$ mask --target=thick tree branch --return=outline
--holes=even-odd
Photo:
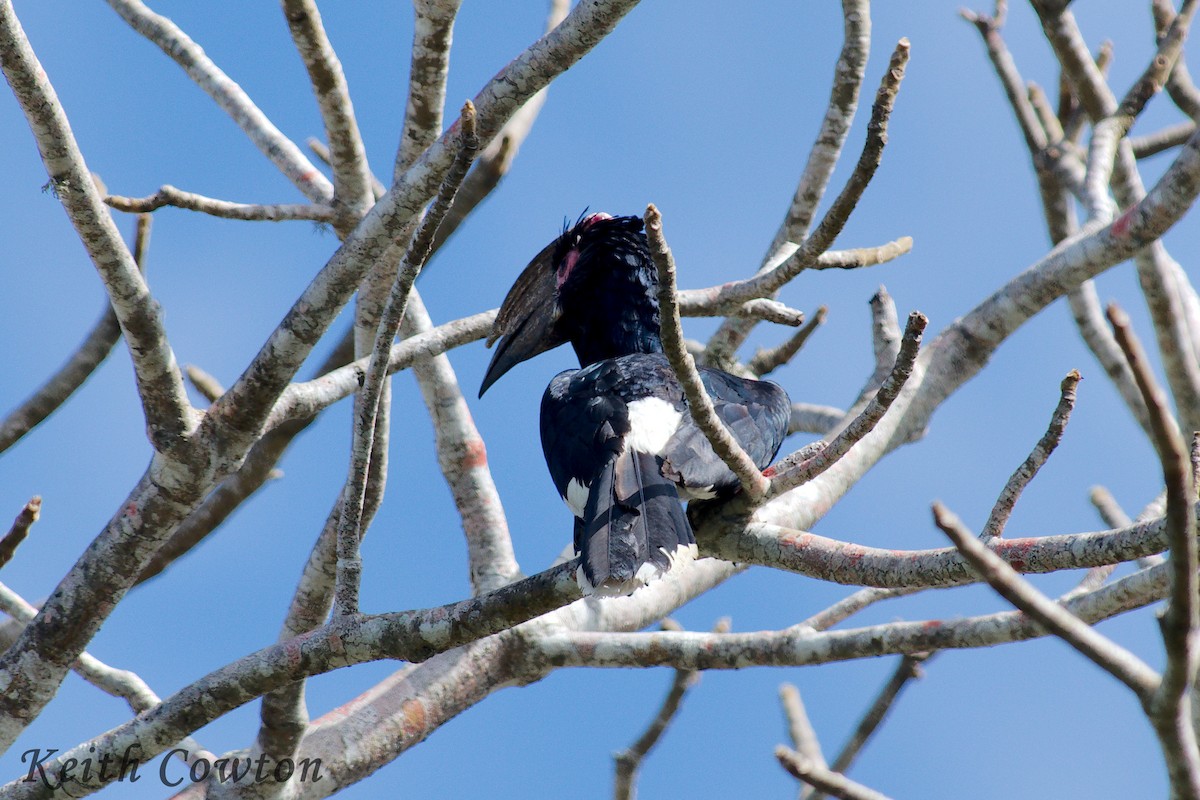
[[[970,566],[953,548],[906,550],[876,548],[824,537],[813,533],[754,521],[743,528],[702,529],[697,536],[702,553],[738,563],[768,566],[838,583],[883,588],[926,588],[975,582]],[[1023,573],[1038,573],[1094,567],[1130,561],[1165,550],[1169,543],[1165,521],[1162,517],[1123,528],[1105,531],[1018,538],[998,538],[989,544],[994,554]]]
[[[54,792],[46,783],[55,784],[66,761],[104,753],[122,754],[132,747],[144,763],[167,749],[175,742],[218,717],[267,692],[297,680],[353,664],[389,658],[418,661],[512,627],[580,598],[574,575],[579,563],[571,561],[483,596],[436,608],[379,615],[348,617],[322,629],[257,651],[202,677],[133,720],[65,752],[44,765],[50,781],[14,781],[0,788],[0,792],[15,800],[53,797]],[[102,778],[96,769],[90,776],[72,775],[71,787],[76,798],[96,791],[117,779],[112,773]]]

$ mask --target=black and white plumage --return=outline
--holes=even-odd
[[[695,539],[680,500],[729,496],[738,490],[738,480],[714,451],[688,412],[684,393],[662,351],[656,274],[639,218],[594,214],[582,218],[534,258],[505,298],[489,342],[501,339],[480,389],[480,395],[514,364],[569,341],[581,362],[581,369],[562,372],[551,381],[541,404],[541,440],[553,482],[575,517],[575,547],[583,562],[578,577],[585,592],[607,595],[626,594],[664,574],[676,559],[695,555]],[[786,434],[791,404],[785,392],[774,383],[739,378],[724,372],[703,368],[700,376],[720,418],[761,470],[772,461]]]

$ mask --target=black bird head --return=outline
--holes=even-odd
[[[508,370],[522,361],[570,341],[582,366],[631,353],[662,352],[656,274],[639,216],[615,217],[602,213],[586,214],[541,251],[522,272],[504,300],[488,340],[488,346],[500,340],[481,386],[480,396]]]

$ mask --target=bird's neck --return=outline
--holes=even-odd
[[[565,316],[572,321],[567,332],[582,367],[606,359],[638,353],[661,353],[660,318],[655,281],[641,270],[608,272],[605,280],[596,282],[576,295],[577,301]]]
[[[591,325],[570,339],[582,367],[604,360],[637,353],[663,353],[657,315],[650,325],[646,320],[624,312],[619,318],[610,318],[601,324]]]

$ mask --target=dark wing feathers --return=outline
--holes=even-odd
[[[790,415],[790,401],[782,388],[772,382],[745,380],[717,370],[700,369],[702,382],[713,401],[717,415],[758,467],[762,469],[769,465],[785,438]],[[672,479],[683,486],[701,490],[711,487],[718,494],[730,492],[739,485],[736,477],[716,454],[703,433],[688,415],[663,452],[664,468]]]

